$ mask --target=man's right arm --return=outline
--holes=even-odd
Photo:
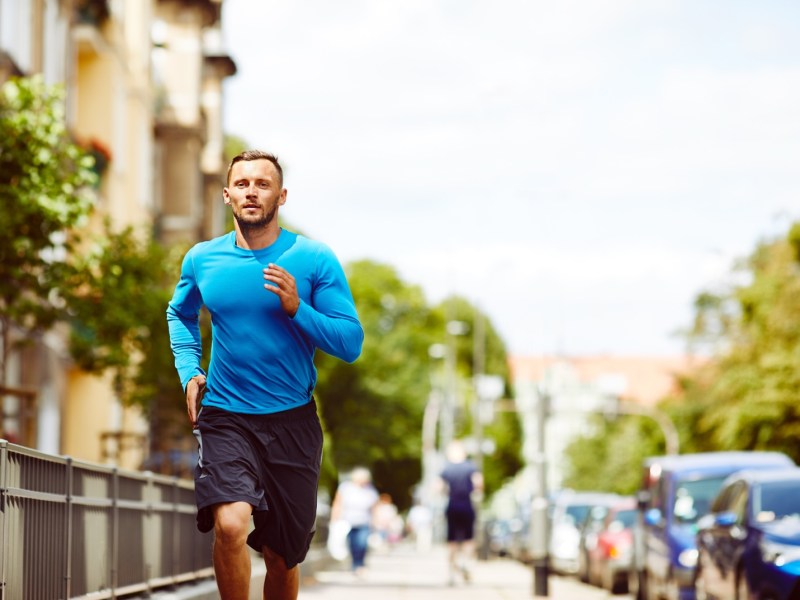
[[[181,276],[172,298],[169,303],[166,311],[171,347],[175,360],[175,364],[183,389],[186,390],[189,382],[195,376],[202,375],[204,380],[205,374],[200,365],[202,354],[202,348],[199,323],[199,312],[202,305],[202,298],[196,280],[190,251],[184,259],[181,270]]]

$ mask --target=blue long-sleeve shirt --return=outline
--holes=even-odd
[[[337,258],[326,245],[282,229],[278,239],[266,249],[245,250],[235,244],[235,232],[195,245],[184,257],[180,279],[167,309],[167,319],[176,368],[184,388],[193,376],[204,373],[200,366],[202,352],[199,322],[199,310],[204,304],[212,316],[212,349],[203,404],[239,413],[264,414],[286,410],[308,403],[316,384],[317,373],[312,359],[317,348],[348,362],[353,362],[360,354],[364,335],[344,272]],[[264,288],[263,270],[270,262],[281,266],[295,278],[300,304],[294,317],[289,317],[282,308],[278,296]]]

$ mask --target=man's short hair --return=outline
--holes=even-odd
[[[276,155],[260,150],[245,150],[232,159],[227,171],[227,177],[226,179],[227,185],[230,185],[230,179],[233,166],[237,163],[243,161],[266,160],[272,163],[275,167],[279,176],[279,184],[282,189],[283,185],[283,170]]]

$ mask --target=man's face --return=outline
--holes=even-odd
[[[244,229],[252,229],[265,227],[276,218],[279,206],[283,205],[286,199],[286,190],[282,188],[278,171],[270,161],[263,159],[248,161],[240,161],[233,165],[228,187],[223,189],[224,202],[230,205],[234,216],[240,227]]]

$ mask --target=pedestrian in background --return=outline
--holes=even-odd
[[[403,527],[402,518],[399,514],[397,506],[394,503],[391,495],[387,493],[380,493],[378,502],[373,511],[373,522],[374,534],[377,547],[383,550],[387,550],[399,540],[402,534]]]
[[[461,441],[455,440],[448,445],[446,452],[447,462],[441,474],[441,478],[447,490],[448,500],[446,511],[448,548],[449,554],[449,584],[454,584],[459,574],[466,583],[470,581],[471,577],[469,565],[474,556],[474,527],[476,515],[472,498],[473,492],[483,490],[483,479],[474,462],[469,459]]]
[[[347,522],[350,528],[347,536],[348,546],[351,558],[351,568],[353,573],[358,576],[362,576],[365,571],[369,537],[372,530],[374,511],[379,499],[379,495],[372,483],[371,474],[369,470],[363,467],[358,467],[351,472],[350,477],[339,485],[331,508],[331,520]]]
[[[345,275],[337,258],[327,246],[279,227],[278,214],[287,197],[282,168],[276,156],[253,149],[232,158],[222,198],[233,214],[234,232],[193,246],[183,259],[180,278],[167,310],[170,338],[179,377],[185,392],[189,420],[199,443],[199,460],[194,473],[198,528],[204,532],[214,529],[213,560],[218,589],[223,600],[248,599],[251,561],[247,546],[263,554],[267,569],[263,594],[268,600],[296,600],[299,587],[299,563],[305,559],[314,531],[323,436],[312,394],[317,380],[313,360],[316,348],[351,363],[360,355],[364,335]],[[212,314],[212,352],[207,376],[200,366],[202,350],[198,316],[202,305]]]
[[[423,504],[417,499],[409,511],[406,518],[406,524],[408,532],[412,535],[418,552],[426,552],[431,549],[433,537],[433,513],[429,507]]]

